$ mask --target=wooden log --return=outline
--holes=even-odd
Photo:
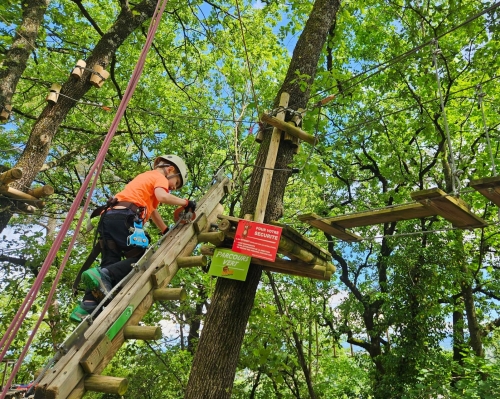
[[[223,232],[230,232],[235,230],[235,226],[228,220],[226,219],[222,219],[219,223],[218,225],[218,229]]]
[[[110,75],[101,65],[97,64],[92,68],[94,72],[92,75],[90,80],[92,85],[97,88],[101,88],[105,81],[109,76]]]
[[[200,253],[207,256],[212,256],[214,255],[215,247],[207,245],[202,245],[200,248]]]
[[[86,66],[86,62],[85,61],[80,59],[81,60],[78,60],[72,72],[71,73],[71,77],[75,80],[79,80],[82,76],[84,70]]]
[[[312,278],[322,280],[329,280],[331,276],[331,272],[326,270],[326,267],[318,265],[312,265],[306,264],[300,261],[289,261],[277,258],[274,262],[271,262],[255,258],[252,258],[251,264],[256,264],[261,266],[267,270],[274,272],[302,277]]]
[[[52,104],[53,104],[57,103],[60,92],[60,91],[62,87],[61,85],[57,83],[53,83],[50,89],[49,93],[46,98],[46,102],[47,101]]]
[[[275,166],[277,155],[281,138],[281,133],[278,128],[274,127],[272,134],[267,156],[265,166],[262,177],[259,194],[254,215],[254,220],[263,223],[267,205],[273,174],[273,169]],[[288,106],[289,98],[289,93],[283,92],[280,98],[279,106],[285,108]],[[284,121],[285,115],[285,111],[283,110],[277,114],[277,119]]]
[[[0,185],[4,184],[5,185],[6,185],[12,182],[21,178],[22,176],[22,169],[18,168],[14,168],[0,174]]]
[[[10,104],[6,104],[0,108],[0,122],[4,122],[8,121],[9,118],[11,113],[12,107]]]
[[[89,391],[105,393],[119,395],[124,395],[128,388],[128,380],[124,378],[114,377],[110,376],[96,375],[90,375],[85,378],[84,383],[85,389]]]
[[[176,261],[179,268],[185,268],[202,266],[206,266],[207,264],[207,257],[203,255],[199,256],[197,256],[181,257],[177,258]]]
[[[198,242],[202,242],[205,243],[207,242],[215,245],[216,246],[220,246],[224,242],[225,236],[224,232],[220,231],[218,232],[206,232],[198,234],[197,239],[198,237]]]
[[[294,137],[295,137],[312,145],[316,145],[316,138],[297,127],[293,123],[291,124],[283,121],[278,118],[265,114],[261,115],[261,120],[273,126],[274,127],[287,133]]]
[[[187,294],[184,288],[160,288],[153,291],[153,299],[157,301],[172,300],[178,300],[182,301],[187,298]]]
[[[19,190],[13,188],[9,186],[0,186],[0,194],[2,194],[9,197],[31,203],[41,209],[44,205],[44,203],[37,198],[30,195]]]
[[[32,196],[37,198],[41,198],[49,196],[53,194],[54,193],[54,189],[53,187],[49,185],[45,185],[45,186],[34,188],[36,189],[29,189],[27,193]]]
[[[159,340],[162,336],[161,326],[139,326],[129,325],[124,327],[123,335],[125,339],[134,339],[146,341],[155,340]]]

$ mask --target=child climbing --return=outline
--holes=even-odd
[[[188,211],[195,212],[196,202],[171,195],[170,191],[181,188],[187,182],[188,176],[186,163],[177,155],[163,155],[155,158],[153,170],[138,175],[129,183],[104,206],[99,208],[100,216],[97,230],[100,248],[102,253],[100,267],[87,269],[81,275],[81,280],[86,289],[82,302],[74,309],[70,316],[71,321],[79,323],[94,310],[111,289],[119,283],[131,270],[131,265],[136,262],[144,254],[148,241],[142,230],[143,224],[151,219],[163,235],[168,231],[168,227],[164,222],[157,210],[159,203],[182,206]]]

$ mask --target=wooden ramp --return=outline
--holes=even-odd
[[[159,335],[157,327],[142,328],[137,325],[156,300],[173,299],[182,299],[182,289],[165,289],[182,265],[180,260],[190,255],[198,243],[198,235],[210,228],[211,223],[216,222],[218,214],[222,212],[222,206],[219,202],[229,190],[231,184],[229,179],[225,178],[215,184],[199,202],[197,209],[198,218],[192,223],[179,226],[167,234],[163,242],[142,262],[143,258],[138,262],[137,271],[118,293],[109,305],[105,307],[97,319],[89,326],[82,322],[78,328],[73,343],[51,369],[49,369],[35,390],[35,399],[46,399],[81,398],[87,390],[109,393],[120,395],[126,390],[126,380],[118,378],[99,375],[126,340],[139,337],[143,339],[153,339]],[[184,264],[192,266],[189,261]],[[79,328],[82,334],[78,334]]]
[[[415,202],[349,214],[325,218],[312,213],[300,215],[298,219],[315,227],[344,241],[351,242],[361,241],[363,238],[347,230],[351,228],[394,222],[404,220],[417,219],[434,216],[440,216],[450,221],[457,228],[480,228],[488,225],[485,221],[472,213],[465,202],[446,193],[438,188],[424,190],[412,193],[411,197]]]

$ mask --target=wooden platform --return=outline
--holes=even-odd
[[[451,222],[455,227],[464,228],[484,228],[487,224],[484,220],[470,212],[468,205],[462,200],[449,195],[437,188],[424,190],[412,193],[411,197],[415,202],[338,216],[324,218],[312,213],[300,215],[298,219],[315,227],[344,241],[351,242],[359,241],[363,238],[345,229],[394,222],[404,220],[417,219],[434,216],[440,216]],[[496,194],[500,200],[500,191]]]
[[[487,198],[497,206],[500,207],[500,176],[496,176],[492,177],[484,178],[470,181],[470,186]]]

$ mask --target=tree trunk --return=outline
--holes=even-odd
[[[18,83],[26,67],[30,55],[35,47],[35,43],[41,23],[50,0],[27,0],[22,2],[22,23],[17,27],[15,36],[11,46],[7,52],[0,72],[0,107],[10,104]]]
[[[59,96],[57,103],[46,105],[32,129],[30,136],[23,152],[15,167],[23,168],[23,177],[15,182],[11,183],[12,187],[25,191],[31,184],[42,167],[47,157],[53,140],[60,125],[68,113],[76,104],[75,100],[81,99],[92,87],[89,77],[92,72],[85,70],[81,79],[76,81],[70,78],[62,85],[61,92],[65,96]],[[145,21],[151,17],[155,9],[156,0],[144,0],[132,9],[124,7],[121,11],[112,27],[102,37],[95,47],[92,53],[86,62],[89,69],[98,64],[106,68],[110,63],[114,54],[129,35]],[[0,213],[0,232],[5,228],[12,215],[10,209]],[[13,202],[0,202],[0,209]]]
[[[185,396],[186,399],[210,398],[219,399],[230,398],[241,346],[248,320],[262,272],[261,267],[252,264],[245,282],[219,278],[216,287],[194,360]],[[284,82],[274,102],[277,106],[282,92],[288,92],[290,96],[289,106],[294,109],[306,107],[310,91],[310,85],[315,77],[320,54],[340,5],[339,0],[316,0],[305,27],[298,41]],[[263,171],[267,156],[271,136],[267,130],[259,151],[248,193],[242,205],[243,213],[254,213]],[[282,200],[290,172],[279,171],[274,173],[264,221],[277,220],[282,214]],[[275,168],[284,169],[293,160],[293,146],[286,142],[281,142],[277,156]],[[302,75],[308,75],[306,91],[301,91],[299,85],[295,82],[297,69]]]

